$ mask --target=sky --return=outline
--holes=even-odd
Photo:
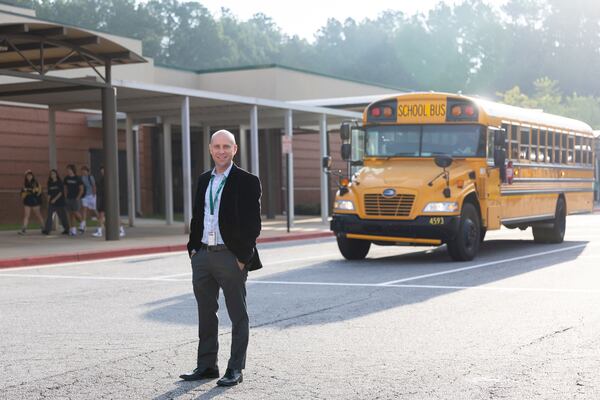
[[[365,18],[374,18],[382,12],[390,9],[402,11],[406,14],[411,15],[419,11],[426,12],[442,0],[369,0],[365,1],[351,0],[295,0],[289,1],[277,0],[198,0],[216,16],[220,15],[221,8],[229,8],[235,16],[242,20],[246,20],[256,13],[261,12],[272,18],[285,34],[296,35],[313,42],[314,35],[320,27],[324,26],[330,17],[342,21],[349,17],[359,21]],[[505,0],[488,0],[487,3],[498,5],[507,1]],[[462,0],[443,0],[447,3],[453,4]]]

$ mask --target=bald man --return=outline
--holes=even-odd
[[[209,148],[215,167],[199,176],[190,227],[189,241],[187,246],[193,270],[192,284],[198,307],[199,337],[196,368],[193,372],[179,376],[186,381],[219,378],[217,362],[218,344],[218,303],[219,287],[223,290],[227,310],[232,323],[232,334],[231,353],[225,375],[216,383],[220,386],[232,386],[242,382],[249,336],[249,322],[246,304],[246,281],[248,271],[262,268],[256,247],[256,241],[261,229],[260,203],[261,187],[258,177],[236,166],[232,161],[238,149],[233,133],[222,129],[212,135]]]

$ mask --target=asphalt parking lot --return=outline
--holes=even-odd
[[[216,388],[215,381],[181,382],[177,375],[194,368],[197,330],[196,307],[191,288],[189,263],[186,254],[175,253],[49,266],[0,270],[0,399],[265,399],[599,399],[600,391],[600,214],[568,217],[566,241],[559,245],[534,245],[530,231],[503,230],[489,233],[478,258],[468,263],[452,263],[443,248],[373,247],[366,261],[349,262],[342,259],[333,239],[266,245],[259,247],[266,268],[249,274],[248,293],[251,327],[250,346],[243,384],[233,388]],[[230,324],[223,303],[220,312],[220,366],[224,371],[229,353]]]

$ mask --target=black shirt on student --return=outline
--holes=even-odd
[[[84,184],[79,176],[75,175],[76,176],[68,176],[64,178],[64,184],[66,187],[66,198],[70,199],[74,199],[78,197],[80,185]]]
[[[49,204],[59,193],[63,194],[52,204],[57,207],[62,207],[65,205],[64,186],[61,180],[54,181],[48,180],[48,200]]]

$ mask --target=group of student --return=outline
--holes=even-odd
[[[105,217],[104,212],[104,168],[100,166],[100,176],[97,183],[87,166],[81,166],[81,176],[77,175],[76,167],[72,163],[66,166],[67,175],[63,180],[56,169],[50,170],[47,182],[47,198],[48,204],[47,219],[43,220],[40,210],[44,193],[41,186],[30,169],[25,172],[24,182],[21,192],[24,208],[24,215],[22,228],[18,233],[25,236],[27,229],[31,212],[37,217],[42,227],[42,234],[49,235],[52,229],[54,213],[58,215],[63,229],[62,234],[72,236],[85,233],[88,214],[95,214],[99,223],[97,230],[91,235],[95,237],[102,237]],[[124,237],[125,233],[121,226],[119,235]]]

